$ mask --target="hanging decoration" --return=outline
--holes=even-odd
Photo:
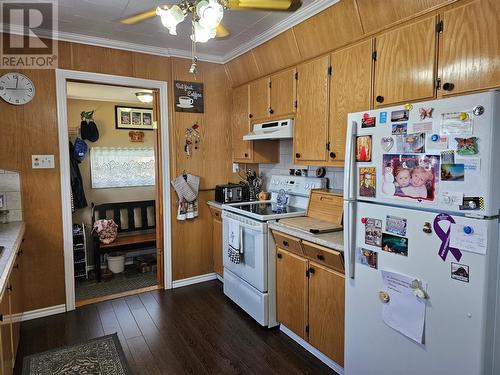
[[[186,128],[185,135],[185,140],[184,151],[186,155],[188,158],[192,156],[192,152],[193,146],[196,151],[198,148],[198,146],[201,140],[200,134],[198,130],[200,126],[196,123],[194,123],[190,128]]]

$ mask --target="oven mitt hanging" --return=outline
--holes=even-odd
[[[197,196],[197,191],[195,192],[190,185],[184,178],[181,174],[180,176],[176,177],[171,183],[175,190],[179,198],[179,200],[185,200],[188,202],[192,202],[196,200]]]

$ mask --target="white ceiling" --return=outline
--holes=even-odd
[[[104,101],[120,103],[138,103],[144,106],[144,104],[138,100],[135,94],[136,92],[145,91],[152,91],[138,88],[123,87],[107,85],[83,83],[77,82],[67,82],[67,99],[75,99],[99,101]]]
[[[121,18],[154,8],[161,4],[176,3],[172,0],[58,0],[59,35],[57,39],[165,55],[185,57],[191,57],[191,26],[187,18],[178,28],[178,36],[169,35],[168,30],[162,26],[159,17],[154,18],[135,25],[125,25],[118,22]],[[197,44],[199,58],[208,61],[223,63],[270,39],[278,34],[340,0],[302,0],[303,6],[295,12],[236,11],[225,11],[223,22],[232,35],[223,39],[214,39],[204,44]]]

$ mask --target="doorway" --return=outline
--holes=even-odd
[[[66,310],[72,310],[79,305],[117,297],[158,287],[171,288],[172,283],[171,262],[170,185],[162,183],[169,175],[169,137],[166,82],[91,73],[62,70],[56,70],[57,98],[59,125],[59,133],[66,297]],[[92,228],[98,221],[111,219],[117,226],[118,238],[110,244],[92,232]],[[84,201],[74,186],[74,157],[83,159],[77,163],[80,168]],[[137,102],[137,92],[151,93],[154,99],[151,105]],[[137,169],[125,170],[115,163],[119,160],[126,166],[141,163]],[[130,99],[113,96],[112,92],[132,95]],[[77,86],[79,93],[88,93],[80,98],[74,93]]]

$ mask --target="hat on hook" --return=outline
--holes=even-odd
[[[82,139],[86,139],[90,141],[90,142],[94,142],[98,140],[99,138],[99,132],[97,126],[93,120],[90,120],[88,123],[86,120],[82,120],[81,125],[81,135]]]

